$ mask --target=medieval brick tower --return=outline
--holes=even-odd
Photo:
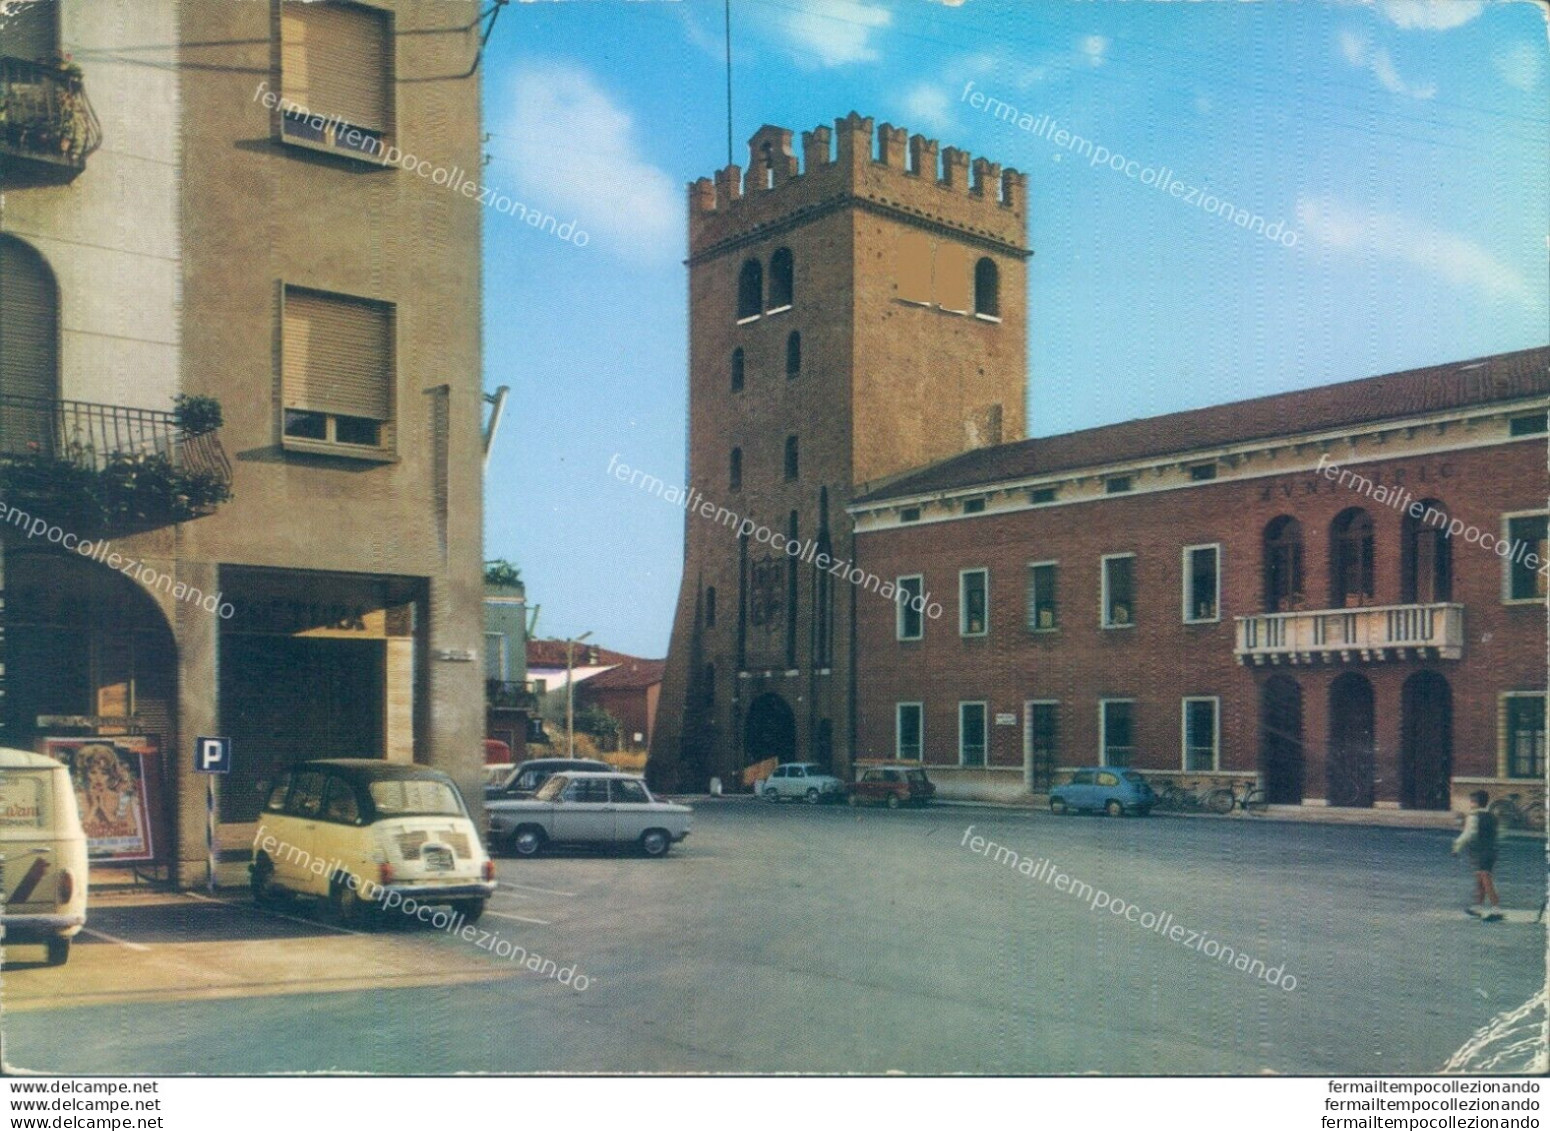
[[[748,766],[770,759],[823,762],[844,775],[856,758],[889,757],[892,751],[854,749],[856,691],[852,647],[856,603],[892,599],[879,591],[882,579],[857,576],[848,503],[862,487],[977,447],[1022,439],[1026,425],[1026,176],[961,151],[885,124],[855,115],[802,134],[802,168],[792,150],[792,131],[765,125],[751,139],[748,171],[734,165],[689,186],[689,483],[709,504],[686,517],[684,571],[650,764],[655,783],[697,790],[715,775],[731,786]]]

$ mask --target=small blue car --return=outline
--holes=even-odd
[[[1073,811],[1103,811],[1116,818],[1129,813],[1141,816],[1147,815],[1156,801],[1155,793],[1141,774],[1133,770],[1114,767],[1090,767],[1076,771],[1069,782],[1052,788],[1050,796],[1050,810],[1057,815]]]

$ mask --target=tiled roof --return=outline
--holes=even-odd
[[[527,666],[539,668],[565,668],[567,663],[567,645],[565,641],[543,640],[528,640],[526,646]],[[639,658],[584,642],[574,645],[574,663],[576,667],[620,664],[639,660]]]
[[[631,660],[609,669],[588,681],[586,685],[588,690],[641,690],[662,682],[666,666],[666,660]]]
[[[1245,442],[1361,425],[1473,405],[1550,395],[1550,346],[1346,382],[975,450],[909,474],[854,500],[863,504],[1212,448]]]

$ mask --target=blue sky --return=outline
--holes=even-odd
[[[1214,2],[1061,3],[1055,0],[733,0],[734,139],[741,165],[748,136],[767,121],[801,132],[856,110],[1030,174],[1030,430],[1035,436],[1550,342],[1550,52],[1543,10],[1529,3],[1399,0],[1313,4]],[[485,386],[511,385],[511,403],[487,473],[486,555],[519,563],[544,636],[592,631],[607,646],[652,657],[666,653],[681,564],[682,512],[606,475],[612,457],[679,483],[684,469],[686,361],[685,186],[727,160],[721,0],[537,0],[505,8],[485,57],[486,184],[587,234],[568,242],[494,211],[485,214]],[[1290,249],[987,114],[963,99],[967,84],[1126,156],[1297,233]]]

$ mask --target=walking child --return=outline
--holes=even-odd
[[[1487,808],[1489,797],[1485,790],[1476,790],[1470,796],[1472,807],[1466,816],[1465,826],[1451,847],[1454,855],[1466,850],[1475,870],[1475,905],[1467,908],[1465,913],[1486,921],[1498,921],[1503,918],[1492,874],[1497,856],[1498,820]]]

